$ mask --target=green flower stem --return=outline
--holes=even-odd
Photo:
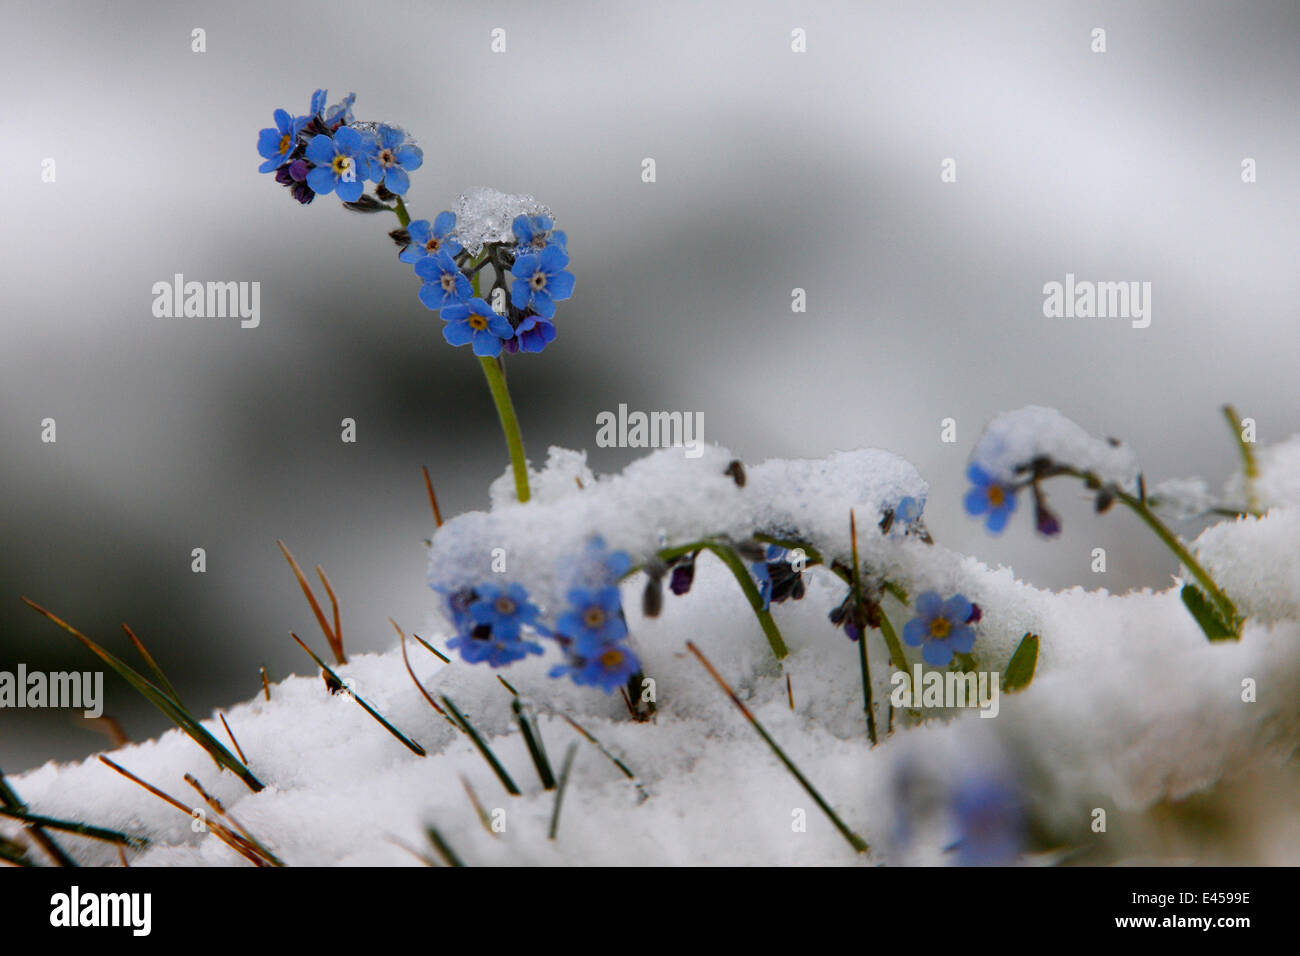
[[[512,464],[515,482],[517,499],[522,503],[529,501],[530,495],[527,466],[521,433],[512,400],[507,387],[503,366],[497,357],[480,357],[480,361],[501,422]]]
[[[656,556],[661,560],[667,562],[696,551],[707,550],[716,555],[732,572],[750,604],[777,659],[783,660],[789,653],[779,629],[768,609],[764,609],[761,595],[743,562],[731,546],[715,539],[702,539],[697,541],[660,550]],[[630,569],[625,577],[645,569],[641,565]]]
[[[1224,624],[1235,633],[1239,633],[1243,619],[1231,600],[1179,539],[1159,518],[1150,507],[1144,496],[1135,496],[1117,487],[1113,487],[1115,497],[1138,516],[1188,569],[1216,606]],[[1097,475],[1062,466],[1055,473],[1068,475],[1081,479],[1090,487],[1102,487],[1104,483]]]
[[[1243,619],[1234,604],[1224,591],[1220,589],[1208,572],[1201,566],[1174,533],[1170,531],[1143,500],[1116,488],[1116,498],[1135,512],[1189,570],[1217,606],[1225,624],[1235,633],[1239,633]]]
[[[397,216],[402,229],[408,227],[411,221],[410,216],[406,208],[402,197],[398,196],[393,210]]]
[[[762,598],[748,570],[733,548],[712,541],[705,546],[724,562],[732,572],[745,594],[777,659],[781,660],[788,656],[788,651],[781,634],[768,609],[764,608]]]
[[[1258,466],[1251,447],[1249,443],[1243,439],[1241,431],[1241,419],[1235,407],[1231,405],[1224,405],[1223,413],[1237,442],[1242,460],[1244,483],[1247,499],[1247,505],[1250,511],[1257,512],[1259,506],[1255,491],[1255,481],[1258,477]]]

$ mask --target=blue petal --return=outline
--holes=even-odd
[[[989,532],[996,534],[1000,533],[1005,527],[1009,518],[1011,509],[1003,507],[998,509],[990,511],[987,520],[986,527]]]
[[[473,332],[465,322],[450,322],[443,327],[443,334],[446,341],[453,346],[462,346],[469,343],[473,338]]]
[[[903,630],[903,641],[910,646],[917,646],[921,644],[925,636],[928,632],[928,627],[925,621],[919,618],[913,618],[906,623]]]
[[[365,187],[363,180],[355,179],[350,182],[340,179],[336,187],[337,196],[343,201],[348,202],[354,202],[361,197]]]
[[[333,191],[335,183],[335,177],[328,168],[318,167],[311,170],[307,176],[307,184],[315,193],[323,195],[328,194]]]
[[[405,195],[409,188],[410,182],[409,177],[405,171],[401,168],[393,167],[388,170],[384,179],[384,185],[388,190],[397,195]]]
[[[419,169],[422,165],[423,159],[423,153],[420,148],[412,145],[407,145],[395,150],[395,156],[398,162],[405,170],[412,171]]]
[[[562,270],[549,278],[546,289],[551,298],[555,300],[566,300],[572,295],[576,280],[572,273]]]
[[[483,357],[494,357],[500,354],[502,347],[502,340],[487,329],[475,331],[473,337],[473,351],[476,356]]]
[[[954,630],[948,639],[948,643],[955,652],[968,653],[972,650],[976,637],[973,628],[967,625],[962,625]]]
[[[417,276],[429,282],[434,283],[439,279],[442,273],[438,256],[424,256],[415,263],[414,270]]]
[[[433,226],[433,234],[440,238],[447,236],[455,226],[456,222],[456,215],[449,211],[443,211],[435,218]]]
[[[325,165],[331,162],[336,152],[333,140],[328,136],[322,134],[314,137],[307,145],[305,155],[308,160],[319,165]]]
[[[436,311],[442,307],[442,303],[443,295],[440,286],[435,283],[429,282],[425,282],[421,287],[417,295],[426,308]],[[422,262],[428,261],[425,259],[416,264],[417,269]]]
[[[563,270],[569,261],[569,257],[565,249],[557,245],[547,245],[538,256],[542,269],[549,275]]]
[[[963,594],[956,594],[943,603],[942,614],[956,626],[964,624],[972,613],[972,604]]]
[[[421,245],[425,244],[431,236],[431,231],[429,222],[423,219],[419,219],[411,222],[407,227],[407,231],[413,241]]]
[[[974,487],[968,491],[964,498],[964,507],[967,513],[972,516],[978,516],[989,510],[989,502],[986,487]]]
[[[538,271],[539,263],[539,257],[535,254],[529,253],[519,257],[514,263],[511,268],[511,273],[518,278],[526,280],[530,278],[534,273]]]
[[[951,661],[953,652],[947,641],[936,641],[929,642],[924,646],[922,654],[926,663],[934,667],[946,667]]]
[[[919,616],[928,620],[934,618],[940,613],[942,606],[942,600],[936,591],[926,591],[917,597],[915,607]]]

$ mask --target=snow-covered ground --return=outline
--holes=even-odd
[[[869,585],[885,578],[909,592],[963,593],[982,608],[974,654],[980,670],[1002,672],[1026,632],[1041,637],[1036,673],[1027,689],[1000,695],[994,720],[973,709],[889,713],[891,664],[879,630],[867,634],[879,743],[868,741],[857,646],[826,618],[847,594],[844,582],[822,566],[806,571],[807,595],[772,607],[791,654],[778,663],[734,578],[720,561],[703,554],[689,594],[666,594],[659,617],[641,615],[644,574],[634,573],[621,586],[632,644],[654,686],[658,713],[649,721],[632,720],[621,697],[548,676],[555,649],[497,671],[455,659],[448,665],[409,641],[410,664],[432,696],[449,696],[483,735],[524,793],[510,797],[468,737],[431,708],[406,673],[400,650],[356,657],[338,671],[356,692],[429,753],[422,758],[409,751],[344,694],[330,694],[320,677],[292,677],[224,713],[264,790],[254,794],[178,731],[115,751],[113,760],[193,807],[198,799],[182,778],[193,773],[244,826],[291,865],[415,864],[429,824],[470,864],[821,864],[946,862],[989,835],[968,805],[993,791],[994,823],[1021,847],[1022,861],[1049,862],[1104,845],[1097,810],[1113,821],[1285,765],[1300,739],[1300,436],[1261,452],[1254,494],[1265,515],[1217,521],[1192,543],[1192,550],[1248,619],[1239,641],[1209,642],[1180,600],[1181,577],[1161,591],[1041,590],[970,556],[877,526],[876,516],[909,496],[923,504],[927,485],[908,463],[879,450],[844,452],[822,461],[773,461],[750,467],[743,488],[726,472],[731,454],[714,446],[694,460],[673,447],[652,453],[618,476],[594,477],[581,454],[555,449],[534,479],[534,501],[514,503],[508,475],[496,483],[492,510],[450,519],[432,538],[429,579],[445,588],[481,581],[504,553],[507,579],[522,582],[543,609],[561,600],[559,566],[595,532],[640,563],[654,550],[709,535],[747,536],[757,529],[792,528],[828,556],[848,560],[852,509]],[[93,760],[67,765],[48,764],[11,781],[34,812],[149,836],[152,847],[131,856],[132,865],[246,864],[182,813]],[[1050,455],[1130,485],[1135,466],[1128,453],[1074,432],[1041,409],[990,429],[974,454]],[[498,673],[533,705],[552,765],[578,744],[555,840],[547,839],[556,795],[542,790]],[[697,644],[784,751],[871,850],[858,855],[685,646]],[[117,865],[117,850],[106,844],[60,834],[59,840],[80,862]],[[444,650],[455,629],[438,612],[416,632]],[[633,781],[564,718],[576,720],[636,775]],[[914,612],[889,596],[882,607],[899,632]],[[1028,422],[1049,438],[1046,452],[1015,427]],[[467,791],[467,783],[498,830],[483,825]],[[1285,799],[1262,802],[1271,814],[1295,814]],[[1097,521],[1136,520],[1118,507]],[[1125,860],[1131,852],[1111,842],[1106,857]],[[1240,476],[1226,490],[1227,500],[1242,493]]]

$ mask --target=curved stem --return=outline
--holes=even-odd
[[[1166,527],[1144,501],[1120,489],[1116,489],[1116,498],[1136,513],[1188,569],[1215,603],[1227,626],[1236,633],[1240,629],[1241,617],[1233,602],[1220,588],[1177,537]]]
[[[527,464],[520,429],[511,397],[507,387],[503,368],[499,360],[493,357],[480,357],[480,361],[501,422],[512,464],[515,482],[517,499],[522,503],[527,502],[530,498]]]
[[[762,597],[743,562],[731,547],[715,542],[709,542],[705,546],[724,562],[732,572],[745,594],[777,659],[781,660],[788,656],[788,651],[781,634],[768,609],[764,607]]]

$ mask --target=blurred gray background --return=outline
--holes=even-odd
[[[1067,533],[1054,543],[1035,538],[1025,512],[996,540],[961,512],[964,458],[989,416],[1032,402],[1056,406],[1091,430],[1130,441],[1151,477],[1227,475],[1236,455],[1218,406],[1232,400],[1270,442],[1300,429],[1296,387],[1300,161],[1300,8],[1293,3],[653,3],[8,3],[0,44],[3,205],[0,457],[0,669],[91,669],[91,656],[18,602],[25,593],[128,657],[118,622],[130,622],[199,712],[255,694],[261,663],[278,676],[312,669],[287,632],[324,644],[274,540],[284,538],[305,566],[323,564],[342,600],[344,640],[355,652],[392,646],[388,616],[417,629],[430,609],[421,542],[432,529],[419,466],[430,466],[446,514],[482,507],[506,456],[480,370],[466,351],[449,348],[387,237],[393,218],[351,215],[328,196],[301,208],[258,167],[255,140],[277,106],[301,114],[314,88],[358,92],[357,118],[401,123],[420,139],[427,156],[408,197],[414,215],[431,217],[475,184],[534,194],[550,205],[569,236],[578,291],[558,314],[559,338],[545,353],[509,363],[513,390],[534,460],[552,444],[589,449],[596,470],[616,470],[636,452],[594,449],[596,412],[617,407],[703,411],[706,436],[751,461],[874,444],[910,458],[933,485],[927,517],[937,540],[1048,586],[1161,587],[1175,569],[1170,557],[1125,514],[1093,519],[1073,486],[1055,489]],[[1152,281],[1153,324],[1142,331],[1119,319],[1044,319],[1041,287],[1069,271],[1083,279]],[[154,319],[151,286],[179,272],[194,280],[260,280],[262,327],[243,331],[236,320]],[[9,772],[98,750],[103,740],[62,712],[0,711],[0,766]],[[111,674],[107,709],[138,740],[166,725]],[[1108,548],[1109,574],[1089,574],[1090,550]],[[358,420],[358,443],[339,442],[341,418]],[[939,421],[957,418],[957,444],[939,442]],[[57,419],[58,444],[40,443],[42,418]],[[191,548],[207,549],[207,574],[190,573]],[[808,313],[791,314],[791,288],[807,289]],[[1258,183],[1241,183],[1242,158],[1258,160]],[[507,53],[489,52],[492,28],[507,30]],[[1107,53],[1090,52],[1092,28],[1107,29]],[[940,162],[956,158],[958,182],[940,183]],[[658,182],[641,183],[642,158],[656,159]],[[807,53],[791,53],[793,28],[807,30]],[[206,30],[207,52],[190,52],[193,28]],[[57,182],[40,181],[44,158],[56,159]]]

